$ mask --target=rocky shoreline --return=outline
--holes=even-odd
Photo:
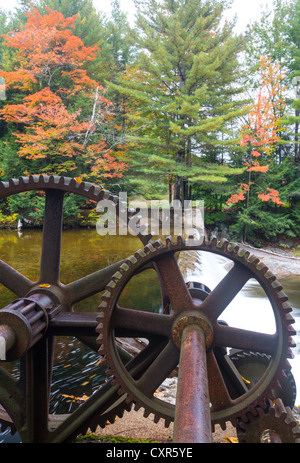
[[[240,245],[247,250],[252,254],[258,257],[269,269],[275,275],[279,277],[294,276],[300,276],[300,258],[291,253],[292,252],[285,251],[279,248],[267,248],[261,249],[253,247],[247,244]]]

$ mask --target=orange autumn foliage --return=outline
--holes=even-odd
[[[269,170],[269,165],[264,163],[263,157],[269,156],[273,151],[276,145],[280,140],[278,133],[280,129],[280,120],[286,103],[282,96],[282,92],[287,88],[281,84],[285,76],[279,63],[273,63],[272,59],[262,56],[260,59],[260,86],[258,92],[257,99],[252,108],[249,114],[249,122],[243,127],[241,143],[240,141],[241,146],[249,146],[250,150],[250,156],[244,163],[249,173],[249,191],[251,183],[250,178],[251,172],[262,173],[267,173]],[[269,193],[265,194],[258,194],[258,198],[265,202],[270,200],[279,206],[285,204],[280,201],[278,191],[268,188]],[[237,194],[233,194],[227,201],[226,204],[236,204],[237,202],[245,200],[244,190],[242,188]]]
[[[263,193],[258,195],[259,198],[264,202],[266,202],[270,200],[276,204],[279,205],[284,205],[284,203],[280,200],[278,191],[267,187],[268,193]]]
[[[21,88],[18,86],[29,89],[33,89],[33,84],[40,80],[46,81],[47,85],[49,86],[55,72],[64,68],[73,69],[80,68],[86,61],[95,60],[98,46],[89,47],[85,47],[81,39],[73,34],[71,30],[74,26],[76,15],[69,18],[65,18],[62,13],[46,8],[48,13],[42,16],[37,9],[33,7],[31,12],[27,13],[28,19],[23,30],[14,32],[10,35],[6,34],[2,35],[5,39],[4,45],[17,50],[17,69],[10,72],[1,71],[1,76],[5,78],[8,87]],[[90,79],[86,76],[86,80]]]
[[[16,50],[15,68],[10,71],[0,71],[0,76],[5,77],[7,88],[19,89],[28,93],[20,104],[7,104],[0,112],[0,117],[11,123],[15,124],[18,130],[14,133],[16,140],[20,145],[19,156],[31,161],[44,160],[44,164],[39,164],[45,173],[63,174],[78,169],[78,156],[88,164],[93,175],[102,179],[115,177],[121,177],[126,166],[124,162],[119,162],[107,145],[99,128],[113,120],[112,103],[104,96],[105,88],[89,77],[84,67],[87,61],[95,60],[98,46],[85,47],[80,38],[73,34],[76,16],[65,18],[60,12],[47,9],[47,13],[42,16],[34,6],[27,15],[27,21],[23,30],[13,32],[5,35],[4,45]],[[68,108],[78,96],[83,96],[90,105],[90,120],[81,116],[81,109],[71,112]],[[58,87],[63,82],[67,82],[67,87]]]
[[[49,88],[45,88],[38,92],[25,98],[23,104],[15,105],[7,105],[0,113],[7,121],[18,123],[26,124],[27,128],[26,133],[18,132],[14,133],[16,139],[21,145],[19,152],[20,156],[30,160],[46,158],[50,149],[55,156],[59,154],[65,157],[71,157],[76,155],[76,151],[81,145],[77,142],[70,140],[75,140],[75,136],[83,133],[87,128],[88,122],[79,122],[77,118],[79,111],[69,114],[62,102],[61,98],[53,93]],[[75,160],[68,166],[71,170],[76,168]]]

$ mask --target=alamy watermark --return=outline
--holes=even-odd
[[[127,201],[127,193],[122,191],[119,195],[119,200],[118,204],[109,199],[104,199],[98,202],[96,211],[102,213],[97,221],[96,226],[97,233],[102,236],[109,235],[147,235],[151,233],[161,236],[176,235],[181,234],[187,238],[190,244],[197,244],[204,233],[204,201],[183,201],[175,200],[170,203],[165,200],[153,200],[149,201],[143,200]]]

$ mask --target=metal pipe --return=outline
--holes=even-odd
[[[180,443],[212,443],[210,406],[206,357],[206,344],[204,332],[201,327],[192,324],[185,327],[182,333],[177,392],[176,406],[173,438],[173,442]]]

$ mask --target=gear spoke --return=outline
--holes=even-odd
[[[208,296],[202,304],[201,307],[201,311],[207,314],[211,318],[215,317],[216,320],[220,316],[237,294],[238,294],[245,284],[251,277],[250,272],[246,269],[244,269],[242,265],[238,263],[235,263],[234,267],[230,270],[226,276],[225,276]]]
[[[276,349],[278,342],[278,338],[276,335],[272,335],[249,330],[231,327],[225,325],[217,324],[214,329],[215,339],[216,345],[223,346],[245,350],[259,352],[268,354],[273,355]]]
[[[68,300],[70,306],[93,295],[103,291],[113,275],[120,266],[124,261],[120,261],[102,269],[101,269],[93,273],[67,284],[63,287]]]
[[[222,374],[219,367],[218,363],[212,350],[207,353],[207,364],[209,387],[209,391],[210,399],[212,406],[212,411],[220,410],[231,405],[232,401],[231,399],[226,385]]]
[[[24,297],[29,291],[33,285],[33,282],[27,278],[10,266],[1,260],[0,261],[0,283],[10,290],[19,297]]]
[[[175,368],[178,364],[179,360],[179,351],[172,342],[169,342],[156,358],[152,364],[148,368],[141,378],[136,382],[136,386],[147,396],[152,395],[155,391]]]
[[[59,282],[60,270],[61,241],[62,235],[63,207],[64,192],[61,190],[54,190],[50,189],[46,191],[46,196],[44,217],[43,230],[42,247],[40,267],[40,283],[49,283],[54,284]]]
[[[149,312],[140,311],[126,308],[116,307],[113,323],[115,329],[117,329],[117,333],[122,332],[122,336],[131,337],[142,337],[148,334],[153,334],[168,337],[171,319],[170,316]]]
[[[193,302],[189,292],[187,288],[182,274],[180,270],[173,254],[162,257],[156,261],[158,271],[161,278],[163,282],[165,290],[169,298],[174,312],[177,313],[190,310],[193,308]]]

